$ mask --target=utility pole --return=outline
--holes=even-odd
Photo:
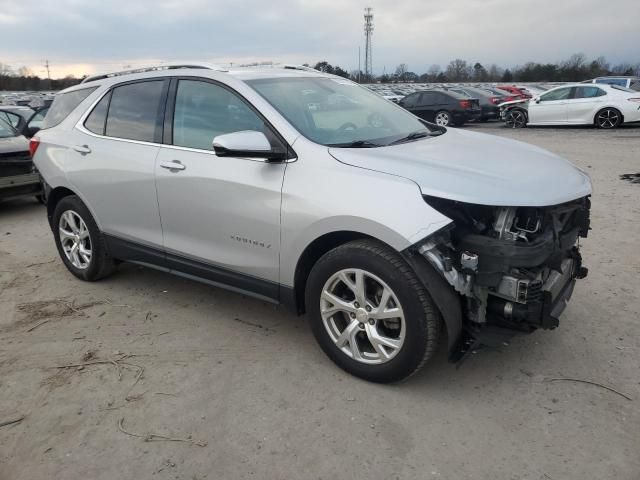
[[[44,61],[44,65],[46,69],[47,73],[48,85],[49,90],[51,87],[50,69],[50,65],[48,59]]]
[[[365,52],[365,75],[369,81],[373,75],[372,66],[372,43],[373,21],[373,15],[371,7],[367,7],[364,14]]]
[[[361,83],[361,50],[359,45],[358,48],[358,83]]]

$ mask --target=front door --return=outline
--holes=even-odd
[[[556,89],[546,93],[535,99],[530,100],[528,110],[529,124],[542,124],[546,123],[553,124],[561,124],[567,122],[567,104],[571,93],[572,87],[565,87]]]
[[[171,144],[161,147],[156,164],[157,191],[167,260],[173,270],[186,274],[191,274],[270,298],[276,298],[279,273],[280,221],[281,191],[286,163],[271,163],[258,159],[216,156],[212,148],[214,137],[222,134],[250,130],[265,132],[270,128],[250,106],[234,92],[225,86],[210,81],[181,79],[177,81],[174,109],[169,106],[167,122],[171,124]]]

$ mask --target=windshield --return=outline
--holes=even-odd
[[[18,134],[16,130],[2,119],[0,117],[0,138],[7,138],[16,137]]]
[[[348,80],[317,77],[299,77],[297,78],[278,78],[251,80],[246,82],[253,88],[287,119],[291,124],[307,138],[319,144],[330,146],[364,146],[371,147],[388,145],[418,132],[431,133],[422,122],[405,110]]]

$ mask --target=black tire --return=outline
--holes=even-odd
[[[527,126],[528,120],[528,116],[526,111],[518,108],[514,108],[507,111],[504,116],[504,120],[506,128],[523,128]]]
[[[56,205],[53,216],[53,232],[57,249],[64,264],[71,273],[80,279],[87,281],[96,281],[109,275],[115,269],[115,263],[108,253],[103,236],[99,230],[96,223],[88,209],[78,196],[73,195],[65,197]],[[86,268],[78,268],[71,263],[64,251],[62,244],[60,233],[60,220],[63,214],[70,210],[80,217],[87,227],[92,252],[90,260]]]
[[[623,121],[623,117],[621,112],[614,108],[609,107],[601,109],[594,117],[594,122],[595,126],[601,129],[614,129],[621,125]]]
[[[437,125],[444,126],[444,127],[453,125],[453,118],[450,112],[445,110],[441,110],[436,113],[434,117],[434,121]],[[439,124],[439,118],[443,119],[441,120]],[[446,117],[446,121],[445,123],[445,119]]]
[[[333,362],[346,371],[356,376],[372,382],[385,383],[396,382],[407,378],[419,370],[433,356],[438,343],[441,326],[441,318],[429,294],[410,266],[397,252],[378,241],[366,239],[353,241],[338,247],[325,254],[314,266],[309,276],[306,288],[306,304],[310,325],[314,335],[323,350]],[[362,269],[380,278],[392,289],[401,304],[406,328],[404,342],[394,357],[384,363],[373,365],[359,362],[346,354],[334,343],[325,327],[320,310],[320,297],[325,284],[333,275],[341,270],[352,268]]]

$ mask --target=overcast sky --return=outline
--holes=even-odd
[[[358,67],[358,46],[363,46],[363,7],[374,7],[373,66],[376,73],[393,71],[398,63],[407,63],[411,71],[422,74],[433,64],[445,65],[454,58],[511,66],[528,61],[557,62],[576,52],[583,52],[589,57],[606,56],[611,63],[640,63],[640,0],[376,0],[361,3],[347,0],[70,0],[0,0],[1,61],[15,68],[25,65],[38,75],[46,74],[41,64],[47,58],[52,66],[52,77],[121,69],[125,65],[146,65],[167,61],[201,61],[224,64],[267,60],[292,63],[314,63],[323,59],[351,71]]]

